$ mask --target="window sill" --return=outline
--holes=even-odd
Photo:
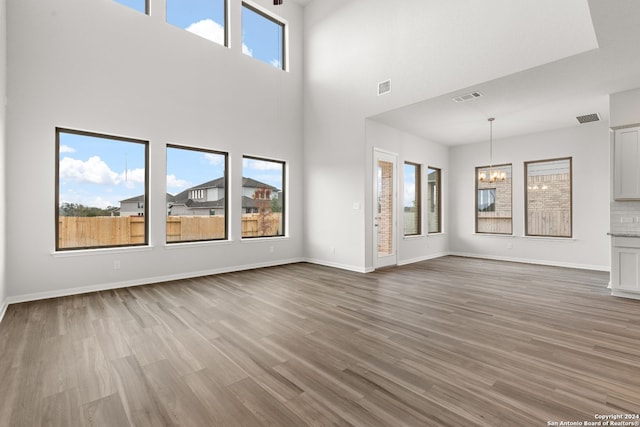
[[[242,243],[255,243],[267,241],[276,241],[289,240],[289,236],[271,236],[267,237],[259,237],[241,238],[240,241]]]
[[[403,240],[416,240],[421,239],[427,237],[423,234],[418,234],[416,235],[403,235]]]
[[[232,243],[232,241],[227,239],[228,240],[215,240],[201,241],[183,242],[179,242],[165,243],[164,247],[169,250],[176,249],[191,247],[203,247],[210,246],[227,245]]]
[[[128,253],[152,251],[155,247],[148,245],[143,246],[137,246],[123,247],[107,248],[85,249],[58,251],[54,250],[50,252],[51,256],[55,258],[77,257],[92,256],[114,254]]]
[[[517,236],[513,234],[508,234],[490,233],[473,233],[474,236],[489,237],[508,238],[515,238],[519,236]]]
[[[519,236],[524,239],[537,240],[548,241],[552,240],[555,241],[572,242],[578,240],[574,237],[566,237],[548,236],[550,237],[542,236]]]

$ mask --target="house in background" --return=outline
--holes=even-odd
[[[207,216],[224,215],[226,207],[225,198],[225,181],[224,176],[187,189],[175,195],[166,194],[167,210],[168,215],[177,216]],[[242,214],[257,213],[260,207],[260,199],[277,200],[280,207],[282,191],[268,184],[250,178],[242,177]],[[145,211],[144,202],[144,195],[139,195],[134,197],[120,201],[119,216],[143,216]],[[257,190],[268,190],[268,196]]]

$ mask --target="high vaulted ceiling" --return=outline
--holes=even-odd
[[[497,79],[457,90],[453,92],[377,115],[373,119],[432,141],[452,145],[482,142],[488,139],[488,117],[495,117],[494,128],[494,139],[504,138],[572,126],[591,126],[577,123],[576,116],[598,113],[605,122],[609,118],[608,94],[640,87],[640,2],[633,0],[589,0],[589,6],[593,28],[597,41],[597,48]],[[454,102],[452,98],[475,91],[481,92],[482,97],[461,103]],[[574,36],[575,29],[567,24],[563,40]],[[523,51],[522,55],[530,54]]]

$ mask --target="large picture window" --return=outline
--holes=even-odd
[[[227,47],[226,14],[226,0],[166,0],[166,21],[171,24],[209,40]]]
[[[242,49],[243,53],[280,69],[285,69],[285,56],[286,52],[285,39],[285,24],[273,17],[255,7],[243,2],[242,5]]]
[[[285,195],[285,162],[245,156],[243,161],[242,196],[242,238],[272,237],[284,235]]]
[[[147,163],[148,142],[139,140],[58,128],[56,132],[56,250],[82,249],[142,245],[148,244],[147,199],[148,168]]]
[[[498,165],[477,167],[475,176],[476,182],[476,233],[499,234],[512,234],[512,164]]]
[[[572,237],[572,158],[561,158],[548,160],[525,162],[525,174],[526,178],[525,197],[526,226],[525,235],[530,236],[563,237]]]
[[[166,243],[227,239],[227,214],[228,210],[227,197],[227,154],[209,150],[167,145],[167,170],[166,174],[167,190],[166,200],[167,206]]]
[[[417,164],[405,162],[404,167],[404,236],[421,235],[421,192],[420,188],[421,178],[421,166]]]
[[[428,210],[427,214],[428,222],[428,233],[442,233],[441,196],[441,169],[429,166],[427,170],[427,200]]]

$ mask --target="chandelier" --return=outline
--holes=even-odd
[[[481,170],[479,173],[478,180],[481,182],[486,182],[493,183],[499,181],[506,181],[506,172],[498,170],[494,170],[492,164],[492,136],[493,122],[496,118],[489,118],[488,120],[490,124],[490,156],[489,171],[488,176],[485,170]]]

